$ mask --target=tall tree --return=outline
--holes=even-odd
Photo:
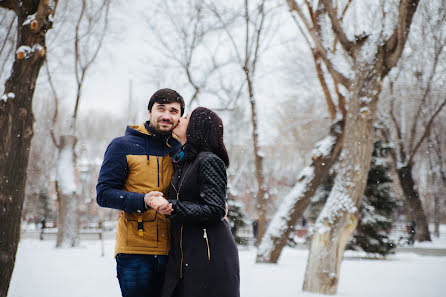
[[[317,143],[308,166],[304,167],[293,187],[281,202],[258,248],[256,262],[277,263],[283,249],[297,221],[304,213],[317,189],[327,174],[342,148],[345,117],[346,113],[345,104],[345,98],[340,91],[341,87],[348,88],[350,84],[349,80],[334,68],[328,57],[332,52],[324,48],[320,40],[320,33],[316,28],[320,29],[319,20],[324,10],[320,9],[313,13],[313,9],[309,1],[305,2],[306,8],[311,12],[309,16],[305,17],[301,9],[292,1],[287,1],[291,11],[296,11],[307,31],[304,30],[294,14],[292,16],[295,22],[311,51],[317,76],[324,95],[331,120],[329,134]],[[342,14],[342,19],[350,3],[348,2]],[[331,79],[333,83],[326,78],[327,74]],[[334,99],[333,93],[337,99],[337,105]]]
[[[73,113],[67,122],[62,123],[63,128],[59,136],[58,140],[52,128],[51,135],[57,150],[56,179],[56,186],[58,205],[58,216],[57,223],[58,229],[56,247],[73,247],[79,244],[79,193],[75,179],[77,163],[75,152],[75,148],[78,140],[76,130],[78,112],[82,96],[82,91],[88,72],[98,56],[103,44],[108,25],[110,0],[103,0],[99,2],[88,0],[80,0],[80,3],[76,2],[77,14],[73,24],[74,37],[72,41],[72,47],[67,50],[73,52],[75,85],[76,89]],[[58,99],[57,90],[47,63],[47,72],[49,83],[52,89],[55,102],[55,112],[53,118],[53,127],[57,125],[58,105]],[[67,11],[74,9],[67,3],[63,8]]]
[[[319,26],[307,26],[313,42],[327,53],[326,40],[337,40],[334,46],[339,45],[337,57],[343,59],[345,75],[337,72],[341,65],[335,65],[328,55],[324,57],[332,67],[327,68],[341,79],[347,79],[348,100],[343,147],[335,182],[328,199],[315,225],[314,234],[312,238],[304,282],[303,289],[307,291],[329,294],[336,294],[341,265],[346,244],[357,224],[358,209],[364,192],[372,154],[374,138],[374,125],[378,100],[382,87],[382,81],[392,68],[396,66],[405,46],[413,16],[419,1],[403,0],[395,7],[390,3],[354,2],[356,12],[365,7],[382,12],[371,15],[374,26],[362,22],[360,29],[368,33],[346,32],[346,19],[340,19],[342,9],[338,4],[334,5],[332,0],[319,1],[316,11],[323,11],[319,17]],[[289,7],[298,14],[304,23],[306,18],[299,4],[294,1],[288,0]],[[387,17],[388,9],[397,15],[396,24]],[[313,15],[315,11],[311,8],[307,14]],[[344,8],[348,2],[342,0]],[[377,21],[382,26],[376,26]]]
[[[243,24],[243,34],[239,35],[231,31],[229,27],[233,22],[232,16],[229,21],[225,20],[220,10],[216,7],[215,3],[211,3],[207,6],[221,22],[222,28],[228,39],[235,55],[237,66],[243,77],[243,84],[246,90],[251,115],[250,119],[252,128],[252,150],[255,166],[257,211],[258,215],[258,227],[257,238],[258,243],[266,231],[267,221],[266,215],[268,204],[268,187],[265,183],[263,153],[262,155],[259,137],[259,127],[258,102],[255,85],[256,77],[256,72],[262,52],[265,48],[265,39],[267,35],[267,28],[266,24],[271,20],[275,7],[270,5],[269,1],[263,0],[254,4],[248,0],[244,0],[243,5],[244,14],[241,16]],[[243,40],[237,40],[237,36],[242,36]]]
[[[443,93],[445,77],[443,68],[446,55],[446,10],[441,8],[446,6],[446,0],[422,3],[418,20],[420,29],[416,35],[409,39],[410,54],[404,60],[406,65],[397,73],[389,77],[389,100],[384,117],[389,119],[386,127],[381,131],[388,142],[393,142],[397,148],[391,153],[394,166],[404,195],[406,212],[408,219],[416,221],[416,229],[415,238],[419,241],[431,241],[428,225],[428,220],[420,196],[413,171],[416,161],[417,154],[425,141],[429,138],[435,120],[440,114],[446,104],[446,98]],[[406,115],[411,113],[411,105],[413,106],[412,117]],[[399,105],[400,115],[396,109],[395,105]]]
[[[15,261],[15,257],[20,234],[20,223],[25,191],[26,171],[28,163],[30,145],[33,134],[33,117],[32,104],[35,87],[38,75],[46,55],[46,33],[51,27],[58,0],[42,0],[38,1],[30,0],[18,1],[6,0],[0,2],[0,7],[14,11],[17,16],[17,34],[15,56],[11,73],[5,84],[4,94],[0,100],[0,228],[0,296],[7,296],[10,281]]]

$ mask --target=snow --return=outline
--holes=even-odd
[[[324,207],[321,212],[317,220],[315,225],[315,229],[320,233],[331,231],[326,224],[332,225],[338,217],[342,212],[347,212],[352,214],[356,212],[357,208],[351,198],[347,194],[345,189],[349,182],[347,179],[342,184],[341,186],[339,182],[335,182],[334,188],[331,192]]]
[[[316,144],[316,148],[312,151],[312,156],[316,157],[323,156],[328,156],[333,147],[333,146],[335,143],[335,137],[330,135],[320,141]]]
[[[77,188],[76,186],[74,173],[73,154],[71,147],[67,146],[62,148],[59,154],[59,159],[57,163],[57,177],[58,187],[60,191],[64,194],[69,195],[76,192]]]
[[[36,13],[33,14],[28,16],[24,22],[23,22],[22,26],[25,26],[29,24],[34,20],[35,20],[36,14]]]
[[[367,104],[371,102],[372,100],[372,98],[368,97],[360,97],[360,102],[364,104]]]
[[[16,54],[20,53],[18,52],[22,52],[24,53],[24,57],[25,59],[29,57],[32,53],[36,51],[40,51],[44,49],[43,48],[40,44],[36,44],[31,47],[26,45],[22,45],[16,50]]]
[[[0,102],[2,101],[6,101],[5,102],[9,99],[13,99],[15,98],[15,94],[11,92],[10,92],[6,94],[5,94],[0,98]]]
[[[79,297],[99,296],[116,297],[120,296],[120,289],[116,278],[115,263],[113,256],[114,240],[105,240],[105,257],[101,257],[101,241],[83,241],[80,248],[64,249],[56,249],[53,241],[40,241],[33,239],[23,239],[19,244],[16,263],[11,282],[8,297]],[[443,279],[446,274],[446,257],[421,256],[411,253],[402,253],[390,256],[385,260],[367,259],[359,252],[347,251],[341,269],[341,273],[337,296],[348,297],[395,297],[399,296],[410,297],[428,296],[433,297],[445,296],[446,284]],[[301,291],[308,253],[308,250],[285,248],[277,265],[255,263],[256,251],[253,247],[239,250],[241,273],[241,296],[246,297],[298,296],[311,297],[322,297],[327,295],[313,294]]]

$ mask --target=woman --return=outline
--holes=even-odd
[[[239,297],[239,262],[237,248],[228,224],[224,218],[225,214],[227,181],[226,174],[226,169],[229,164],[228,156],[223,140],[223,127],[222,122],[218,115],[209,109],[199,107],[186,117],[181,119],[178,125],[173,131],[182,143],[182,150],[174,157],[175,169],[170,186],[168,201],[154,199],[150,206],[171,214],[171,227],[172,241],[163,289],[163,297],[201,296],[224,297]]]

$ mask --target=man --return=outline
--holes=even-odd
[[[181,145],[172,135],[171,131],[178,123],[179,119],[184,112],[184,100],[176,91],[169,89],[161,89],[154,93],[148,103],[148,115],[150,120],[138,126],[130,126],[126,128],[125,136],[114,139],[109,145],[105,153],[104,160],[98,177],[97,192],[97,201],[100,206],[112,208],[122,211],[122,215],[118,219],[116,239],[115,255],[117,264],[117,275],[123,297],[159,297],[170,245],[169,233],[170,223],[163,214],[169,214],[172,210],[169,205],[163,208],[152,209],[149,205],[155,200],[165,199],[173,172],[172,159],[173,154],[179,150]]]

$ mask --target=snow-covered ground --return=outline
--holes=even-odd
[[[101,241],[91,240],[82,241],[81,247],[72,249],[55,249],[55,243],[51,240],[22,239],[19,245],[16,262],[8,297],[119,297],[120,292],[115,273],[115,262],[113,258],[114,240],[105,240],[105,256],[101,257]],[[421,256],[411,253],[400,253],[389,257],[385,260],[366,259],[358,253],[347,251],[341,270],[341,278],[337,296],[352,297],[395,297],[399,296],[410,297],[446,297],[446,257]],[[255,264],[255,248],[240,248],[241,276],[241,297],[288,297],[294,296],[317,297],[324,295],[303,293],[301,289],[308,252],[300,249],[285,249],[278,265]]]

